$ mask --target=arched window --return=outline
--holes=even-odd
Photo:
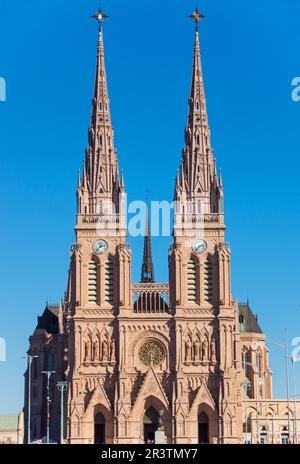
[[[245,374],[246,378],[249,380],[251,380],[250,369],[249,360],[250,362],[249,353],[247,349],[248,348],[244,348],[242,352],[242,361]]]
[[[195,263],[193,259],[192,259],[188,262],[187,267],[187,283],[188,297],[188,301],[191,302],[196,303],[196,268]]]
[[[263,375],[263,369],[262,356],[262,352],[260,347],[259,347],[256,354],[256,364],[259,376],[260,377],[264,376]]]
[[[111,304],[113,304],[114,298],[114,269],[112,259],[111,261],[110,259],[106,261],[105,266],[105,302]]]
[[[204,264],[204,297],[205,301],[211,304],[213,304],[213,269],[212,258],[209,254]]]
[[[94,259],[93,259],[89,262],[88,269],[88,302],[91,303],[97,303],[97,265]]]

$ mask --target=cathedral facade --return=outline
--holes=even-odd
[[[286,426],[286,402],[280,406],[272,397],[272,374],[269,368],[266,338],[248,304],[240,304],[231,297],[231,251],[225,237],[222,175],[218,174],[211,144],[202,71],[198,28],[195,34],[192,77],[184,147],[175,184],[175,208],[173,242],[168,252],[169,282],[155,282],[151,250],[151,230],[147,219],[141,281],[134,284],[131,279],[132,250],[127,241],[124,175],[120,175],[111,117],[104,57],[103,32],[101,23],[99,29],[95,85],[90,126],[82,174],[78,176],[77,198],[76,241],[71,249],[68,283],[64,300],[58,305],[47,305],[30,340],[29,355],[35,357],[25,375],[25,425],[28,419],[28,385],[30,376],[30,442],[46,437],[48,424],[52,441],[59,441],[61,409],[57,382],[66,381],[68,386],[64,403],[64,440],[68,444],[88,443],[138,444],[155,442],[158,430],[161,439],[168,443],[236,443],[242,443],[247,432],[258,440],[266,425],[270,440],[269,413],[282,421],[275,426],[275,440],[279,440]],[[268,398],[268,410],[262,408]],[[50,372],[49,379],[42,371]]]

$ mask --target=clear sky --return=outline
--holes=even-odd
[[[7,101],[0,103],[1,202],[0,335],[7,341],[7,362],[0,362],[0,414],[19,412],[23,399],[23,376],[28,339],[47,300],[51,303],[59,302],[66,285],[70,245],[74,239],[76,178],[83,160],[90,114],[96,56],[97,26],[90,18],[99,5],[95,0],[0,0],[0,76],[7,81]],[[300,103],[292,101],[292,79],[300,74],[299,51],[300,0],[201,0],[198,5],[208,17],[201,25],[201,47],[212,139],[218,166],[222,168],[225,193],[227,239],[231,242],[233,293],[242,303],[248,296],[254,312],[259,314],[259,322],[270,339],[282,341],[287,326],[290,339],[300,335],[299,246],[300,209],[299,205]],[[144,199],[146,189],[153,200],[172,200],[176,169],[179,165],[186,119],[194,40],[193,27],[186,17],[195,7],[195,1],[179,0],[107,1],[101,5],[110,17],[104,28],[106,60],[112,115],[120,163],[124,168],[129,200]],[[285,396],[283,354],[280,348],[270,345],[270,362],[274,372],[274,396]],[[170,238],[155,238],[153,245],[156,279],[167,280],[167,252]],[[142,239],[130,239],[134,249],[133,266],[134,281],[140,278]],[[300,364],[296,381],[300,395]]]

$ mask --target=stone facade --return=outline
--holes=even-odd
[[[87,148],[82,175],[78,176],[77,200],[76,243],[72,246],[67,290],[63,304],[47,306],[30,341],[29,354],[38,356],[31,369],[32,388],[31,437],[36,440],[45,436],[47,416],[45,370],[55,371],[50,380],[50,435],[55,442],[59,439],[60,401],[55,382],[67,379],[68,389],[65,404],[66,430],[65,437],[66,443],[111,443],[120,444],[152,442],[156,431],[164,432],[167,443],[242,443],[245,411],[247,407],[247,421],[254,440],[259,438],[254,426],[265,427],[261,413],[258,422],[255,415],[261,405],[268,401],[268,409],[275,421],[285,416],[285,405],[272,399],[272,380],[265,337],[248,305],[239,305],[231,296],[231,251],[225,237],[222,175],[217,173],[215,158],[211,146],[202,71],[198,30],[195,37],[193,72],[184,147],[180,167],[175,184],[175,200],[174,241],[169,251],[169,283],[157,283],[154,279],[149,227],[147,222],[141,283],[131,283],[132,250],[126,242],[125,191],[124,177],[120,176],[111,118],[104,58],[103,35],[101,26],[99,32],[95,87]],[[250,384],[246,402],[244,386],[248,378]],[[28,390],[25,390],[25,413],[27,417]],[[276,429],[277,439],[284,421],[279,422]],[[24,379],[28,385],[28,370]]]

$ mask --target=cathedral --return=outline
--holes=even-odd
[[[64,299],[57,305],[47,304],[30,339],[28,368],[25,374],[25,442],[39,442],[49,433],[52,442],[59,442],[62,426],[64,442],[68,444],[131,444],[157,443],[180,444],[238,444],[248,442],[286,443],[294,437],[297,427],[292,406],[285,400],[273,400],[272,395],[272,373],[269,367],[266,337],[248,303],[240,304],[231,297],[231,251],[225,237],[222,176],[217,171],[210,135],[202,70],[198,24],[203,17],[197,9],[192,16],[196,24],[194,43],[192,73],[184,146],[174,188],[175,207],[172,243],[168,251],[169,282],[155,282],[151,246],[150,222],[147,217],[143,259],[140,282],[131,282],[132,250],[127,241],[125,176],[120,173],[110,109],[107,77],[104,57],[103,22],[106,17],[100,10],[96,15],[99,25],[95,83],[87,145],[82,172],[78,176],[77,195],[76,240],[71,248],[68,281]],[[57,391],[57,383],[66,382],[66,392]]]

